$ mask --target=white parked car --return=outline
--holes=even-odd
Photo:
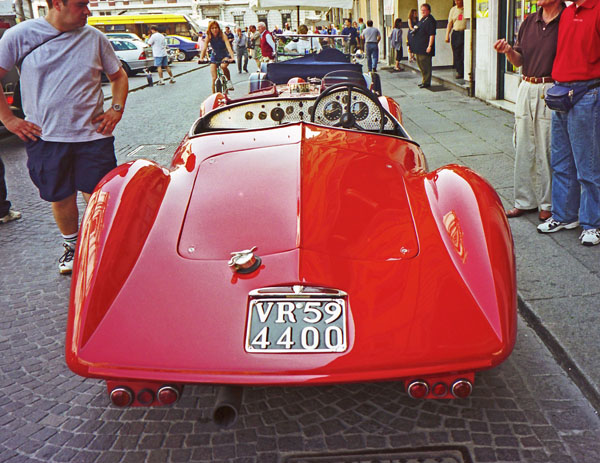
[[[153,66],[154,62],[152,52],[152,48],[140,41],[122,38],[123,39],[109,39],[117,56],[121,60],[124,69],[129,76],[133,76],[137,73]]]
[[[144,42],[144,40],[134,33],[124,32],[111,32],[109,33],[105,33],[106,36],[110,39],[123,39],[136,40],[142,42]]]

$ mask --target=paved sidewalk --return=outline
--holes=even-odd
[[[581,229],[570,230],[548,235],[537,234],[536,228],[539,222],[536,214],[509,220],[515,242],[520,312],[546,343],[561,364],[596,408],[600,410],[600,356],[598,346],[600,342],[600,277],[600,246],[590,248],[581,245],[578,238]],[[380,73],[384,93],[396,99],[402,107],[405,127],[414,139],[422,145],[431,169],[450,163],[466,165],[481,173],[496,188],[506,207],[513,207],[513,115],[479,100],[435,84],[428,90],[417,88],[421,75],[407,69],[403,72],[391,72],[384,68]]]

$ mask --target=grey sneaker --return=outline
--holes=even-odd
[[[23,215],[19,212],[14,210],[9,210],[8,214],[2,217],[0,217],[0,224],[7,223],[11,221],[17,220],[21,218],[22,216]]]
[[[556,220],[552,217],[551,217],[542,224],[538,225],[537,229],[539,233],[551,233],[556,232],[563,229],[571,229],[575,228],[579,226],[579,222],[577,221],[569,223],[565,222],[560,222]]]
[[[71,274],[73,267],[73,262],[75,249],[65,243],[63,245],[65,250],[63,254],[59,259],[59,274]]]
[[[228,80],[226,84],[228,90],[233,91],[234,89],[233,83],[229,80]]]
[[[177,82],[176,81],[174,78],[171,78],[169,82],[171,83],[169,84],[173,84]]]
[[[581,234],[579,238],[581,242],[581,244],[587,246],[591,246],[596,245],[600,243],[600,229],[585,229]]]

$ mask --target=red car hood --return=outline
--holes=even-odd
[[[413,257],[419,252],[415,229],[403,179],[403,166],[378,153],[371,154],[333,145],[324,150],[322,145],[304,141],[298,143],[224,153],[205,159],[200,165],[182,229],[178,250],[182,257],[201,260],[215,260],[227,258],[233,252],[256,246],[258,255],[265,256],[299,248],[359,260],[389,260]]]

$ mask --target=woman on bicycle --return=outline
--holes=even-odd
[[[210,68],[212,80],[212,92],[215,93],[215,82],[217,78],[217,65],[220,65],[222,70],[228,81],[227,85],[231,91],[233,87],[230,80],[230,73],[228,69],[229,60],[233,58],[233,52],[229,41],[217,21],[211,21],[208,26],[206,38],[203,42],[203,46],[201,51],[200,62],[205,58],[209,44],[212,49],[212,53],[210,57]]]

